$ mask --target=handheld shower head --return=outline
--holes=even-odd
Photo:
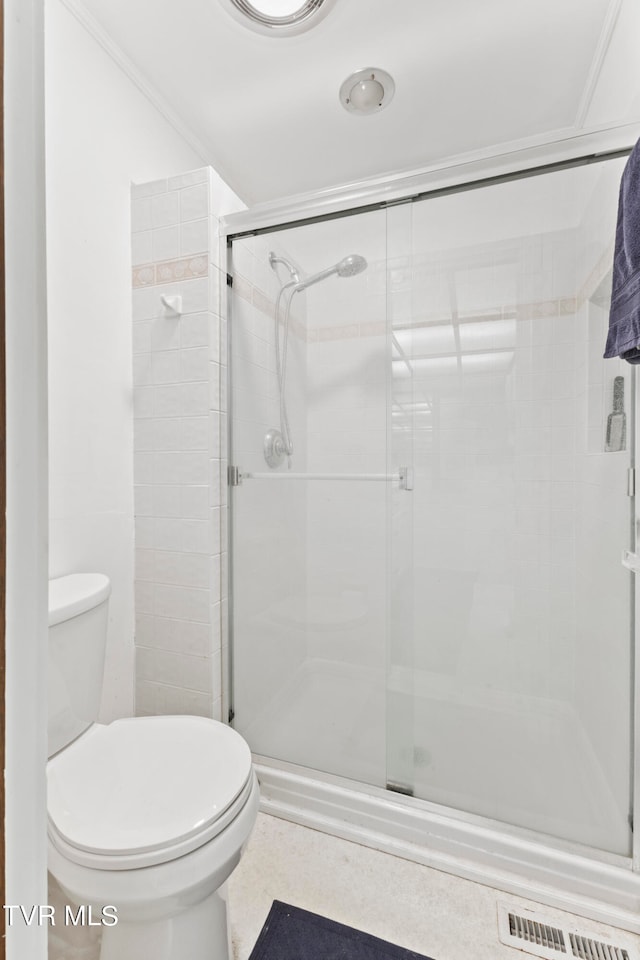
[[[367,268],[367,262],[365,258],[355,253],[344,258],[338,263],[331,267],[317,273],[296,283],[294,290],[297,292],[303,290],[312,285],[323,280],[331,275],[336,274],[341,277],[348,277],[353,276],[363,271]]]
[[[275,353],[280,409],[280,430],[270,429],[265,436],[264,445],[264,457],[271,468],[279,466],[286,457],[292,457],[293,446],[287,413],[285,383],[290,310],[296,293],[334,274],[343,277],[353,276],[367,269],[367,262],[365,258],[356,254],[349,255],[333,266],[301,280],[297,269],[290,261],[271,252],[269,256],[270,265],[275,271],[278,264],[284,265],[289,271],[290,279],[282,285],[275,302]],[[281,321],[279,307],[286,290],[290,291],[288,297],[284,297],[284,315]],[[281,334],[279,329],[282,324],[282,347],[280,342]]]
[[[353,276],[363,271],[367,268],[367,262],[365,258],[357,254],[353,254],[346,257],[337,264],[336,271],[340,277],[348,277]]]

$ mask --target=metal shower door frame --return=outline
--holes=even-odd
[[[420,174],[413,178],[403,178],[407,189],[422,184],[424,188],[398,197],[398,180],[389,180],[376,187],[375,192],[391,198],[369,201],[374,188],[367,186],[361,191],[341,191],[302,198],[297,202],[264,205],[259,209],[229,216],[221,222],[221,238],[227,249],[226,317],[230,318],[232,294],[230,267],[230,252],[233,241],[240,238],[276,232],[307,224],[357,215],[371,210],[383,210],[396,205],[485,187],[514,180],[524,179],[570,168],[628,156],[632,148],[626,144],[640,133],[640,124],[629,124],[588,135],[568,138],[572,147],[581,141],[587,145],[603,143],[605,148],[593,152],[537,163],[541,149],[533,148],[529,154],[535,162],[517,167],[518,159],[515,154],[508,171],[464,180],[464,174],[454,174],[455,183],[438,185],[438,179],[448,179],[441,171]],[[634,873],[640,874],[640,837],[632,825],[640,822],[640,656],[638,652],[638,626],[634,611],[640,601],[640,577],[634,577],[635,582],[631,591],[632,658],[630,680],[632,686],[631,709],[631,767],[632,853],[628,859],[594,850],[594,859],[607,863],[617,863],[624,859]],[[229,560],[227,674],[223,699],[229,722],[233,722],[233,705],[231,701],[233,666],[233,549],[232,522],[228,526],[228,554]],[[635,411],[633,428],[629,433],[631,463],[635,477],[637,425],[640,421],[640,400],[637,387],[637,374],[634,367],[631,382],[631,408]],[[630,548],[635,551],[636,542],[640,542],[640,498],[631,495]],[[232,463],[233,412],[230,398],[228,413],[228,462]],[[575,843],[550,837],[556,850],[575,853]],[[227,370],[231,370],[232,323],[227,323]],[[506,826],[507,834],[527,834],[516,827]],[[233,512],[233,488],[229,487],[228,507]]]

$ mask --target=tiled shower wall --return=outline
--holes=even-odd
[[[132,187],[134,450],[136,576],[135,585],[136,633],[136,714],[143,715],[178,713],[221,717],[221,612],[223,555],[221,529],[221,508],[226,484],[220,482],[225,469],[222,418],[225,408],[225,336],[219,308],[221,274],[219,264],[218,221],[211,209],[215,190],[213,170],[205,168],[177,177]],[[177,314],[165,305],[162,298],[180,297],[182,302]]]

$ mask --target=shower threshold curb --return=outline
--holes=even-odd
[[[450,813],[446,808],[340,778],[314,772],[255,755],[254,761],[261,789],[260,811],[466,879],[640,935],[640,876],[631,870],[631,859],[609,855],[606,860],[591,858],[585,853],[550,846],[533,838],[520,836],[515,828],[501,828],[497,822],[470,815]]]

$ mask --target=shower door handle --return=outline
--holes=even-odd
[[[398,473],[400,490],[401,489],[408,491],[413,491],[414,487],[413,468],[414,467],[408,466],[399,467]]]

